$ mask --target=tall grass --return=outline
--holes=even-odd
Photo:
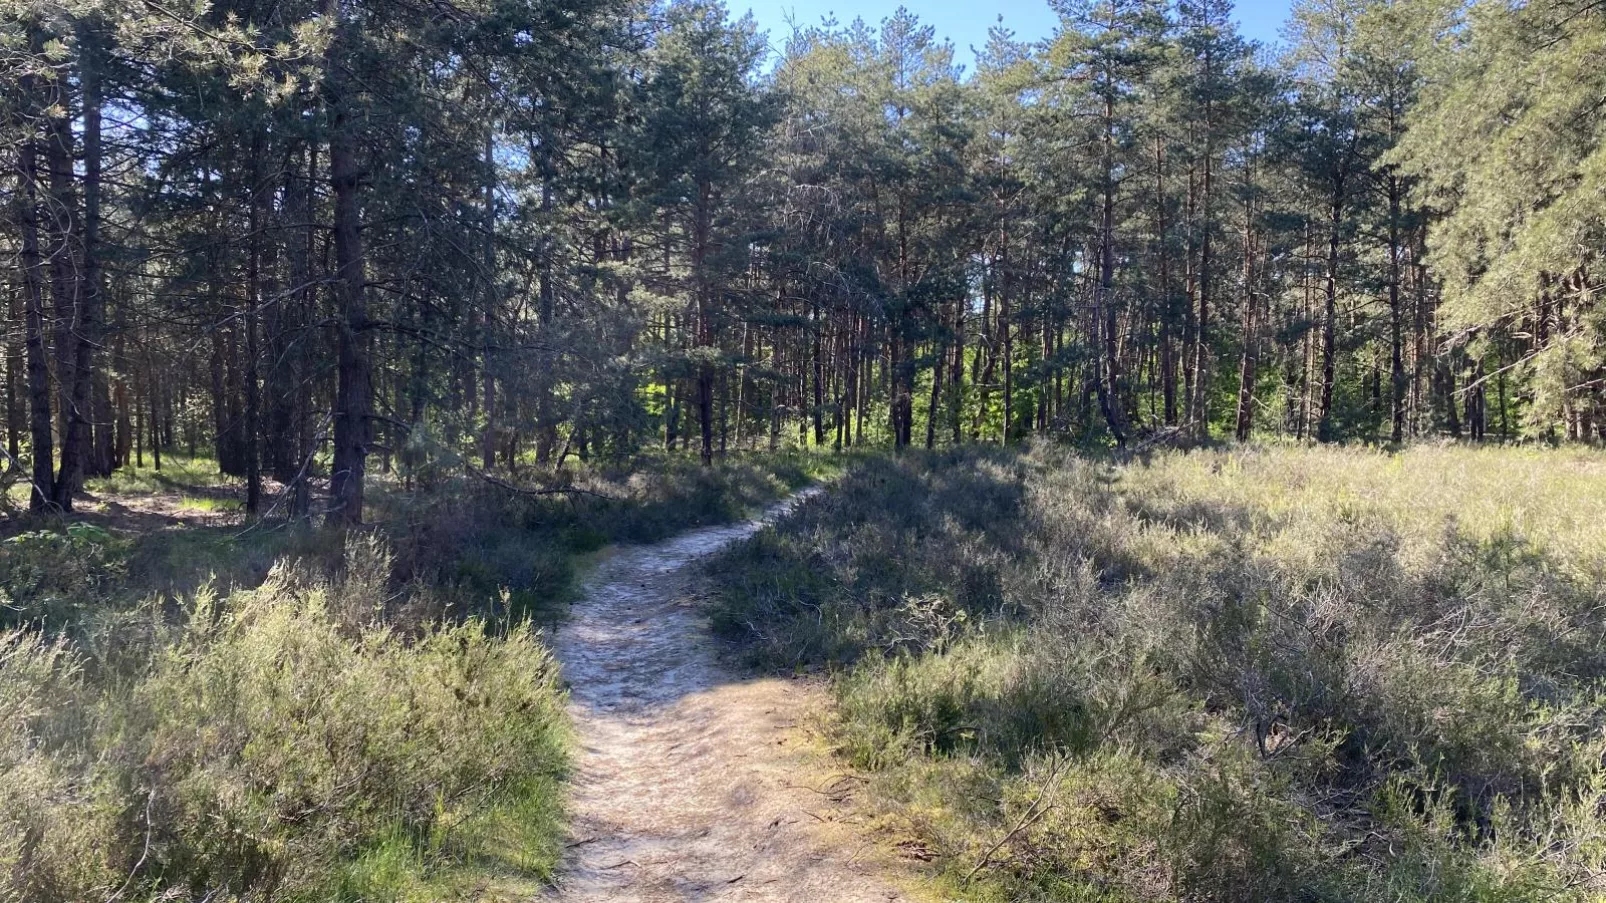
[[[832,665],[839,704],[832,734],[843,755],[872,772],[889,823],[938,855],[956,894],[998,900],[1590,900],[1606,892],[1599,865],[1606,852],[1606,535],[1606,457],[1594,452],[1414,447],[1396,455],[1357,449],[1275,448],[1169,453],[1114,467],[1041,446],[1021,455],[979,450],[865,463],[781,525],[721,559],[717,622],[772,666]]]

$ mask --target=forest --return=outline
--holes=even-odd
[[[30,485],[31,507],[69,508],[84,479],[178,451],[207,454],[248,485],[247,511],[361,522],[366,476],[550,468],[572,457],[624,459],[650,446],[694,449],[706,462],[733,449],[1014,442],[1044,432],[1096,447],[1227,436],[1399,442],[1422,437],[1595,439],[1601,374],[1597,260],[1602,247],[1601,13],[1586,1],[1516,5],[1315,0],[1297,6],[1279,53],[1239,38],[1225,1],[1063,3],[1054,39],[1029,45],[996,28],[972,72],[908,10],[881,22],[802,26],[778,47],[716,3],[338,2],[166,6],[154,2],[15,4],[5,12],[4,189],[6,446],[10,479]]]
[[[1606,322],[1596,308],[1606,243],[1606,8],[1599,0],[1295,0],[1277,45],[1244,39],[1229,0],[1048,0],[1059,26],[1039,41],[994,26],[971,64],[914,9],[769,31],[717,0],[0,0],[0,903],[400,903],[532,901],[1363,901],[1515,903],[1606,899],[1606,545]]]

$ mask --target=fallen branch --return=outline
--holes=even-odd
[[[470,474],[500,488],[519,494],[529,496],[585,495],[613,502],[622,501],[622,499],[592,490],[575,487],[534,488],[521,486],[502,479],[480,469],[465,465]]]
[[[1037,796],[1018,820],[1012,829],[989,848],[978,863],[964,876],[963,883],[967,885],[984,869],[991,864],[992,857],[1012,840],[1041,820],[1053,807],[1063,773],[1071,759],[1062,756],[1056,764],[1044,784],[1039,789]]]

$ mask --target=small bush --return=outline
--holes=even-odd
[[[0,903],[100,900],[429,900],[450,897],[485,874],[544,879],[558,860],[566,731],[555,667],[530,620],[555,619],[573,592],[577,556],[617,541],[657,538],[688,526],[739,517],[801,485],[821,464],[814,458],[729,461],[709,470],[672,457],[645,475],[582,470],[559,476],[585,493],[526,495],[437,473],[429,488],[401,495],[376,486],[377,529],[193,526],[126,537],[86,523],[20,534],[0,545]],[[194,461],[188,467],[120,474],[93,487],[106,495],[200,491],[216,468]]]
[[[102,528],[86,523],[73,523],[60,530],[36,530],[15,535],[0,542],[0,628],[30,625],[54,632],[75,627],[103,604],[106,596],[124,574],[123,556],[127,543]]]

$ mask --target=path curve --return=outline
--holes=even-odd
[[[892,885],[878,878],[875,851],[846,824],[846,783],[808,766],[794,730],[799,711],[816,702],[819,690],[802,681],[743,678],[722,665],[704,619],[687,598],[689,563],[750,534],[796,500],[771,508],[761,521],[697,530],[656,545],[620,549],[587,580],[582,597],[553,640],[571,690],[570,710],[577,728],[580,750],[570,798],[571,834],[564,863],[546,899],[576,903],[678,903],[682,901],[806,901],[810,903],[881,903],[906,899]]]

